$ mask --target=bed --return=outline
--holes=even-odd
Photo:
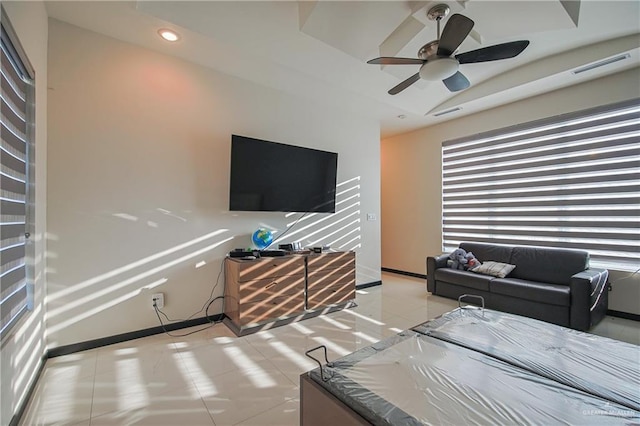
[[[332,362],[325,359],[325,364],[301,376],[301,425],[351,424],[400,425],[443,424],[636,424],[640,422],[640,347],[523,317],[494,311],[462,306],[438,318],[405,331]]]

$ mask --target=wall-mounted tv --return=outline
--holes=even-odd
[[[334,213],[335,207],[337,168],[337,153],[279,143],[236,135],[232,135],[231,146],[230,185],[229,207],[231,211],[321,212]]]

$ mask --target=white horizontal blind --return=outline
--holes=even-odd
[[[444,142],[442,147],[443,205],[443,249],[449,252],[462,241],[472,241],[585,249],[590,253],[591,265],[620,270],[636,270],[640,265],[640,99],[566,115],[466,138]]]
[[[8,30],[3,20],[0,41],[1,52],[0,59],[1,76],[0,81],[1,91],[0,114],[1,118],[0,137],[1,141],[0,150],[0,334],[8,329],[27,308],[28,296],[27,286],[26,247],[27,218],[28,213],[29,157],[29,137],[30,115],[28,109],[30,82],[29,76],[10,38]]]

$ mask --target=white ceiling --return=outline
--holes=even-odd
[[[197,63],[210,68],[315,101],[351,114],[369,116],[379,121],[383,138],[631,68],[640,65],[640,1],[583,0],[579,1],[539,0],[490,1],[480,0],[437,1],[140,1],[136,2],[96,1],[46,2],[49,16],[87,29]],[[474,29],[460,47],[458,53],[513,40],[530,40],[530,46],[516,58],[481,64],[463,64],[460,69],[472,83],[470,89],[451,94],[441,82],[420,81],[394,97],[386,91],[419,70],[417,65],[389,66],[366,65],[366,60],[381,56],[416,57],[419,47],[438,37],[435,23],[426,19],[426,10],[438,3],[447,3],[454,13],[460,13],[476,21]],[[570,70],[624,53],[630,55],[626,60],[575,75]],[[172,28],[181,35],[180,41],[170,45],[156,35],[159,28]],[[436,117],[432,114],[460,107],[458,112]]]

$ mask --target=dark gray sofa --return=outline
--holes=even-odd
[[[514,246],[472,242],[461,242],[460,248],[473,253],[480,262],[493,261],[516,265],[515,269],[505,278],[499,278],[467,271],[450,269],[446,266],[449,253],[427,258],[427,290],[433,294],[456,299],[463,294],[472,294],[484,297],[486,307],[533,318],[580,330],[586,331],[599,322],[606,314],[608,303],[608,271],[604,269],[589,268],[589,253],[581,250],[526,246]]]

